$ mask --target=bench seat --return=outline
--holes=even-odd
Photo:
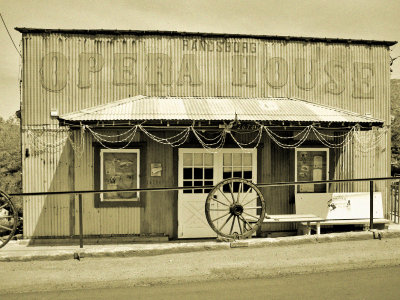
[[[369,218],[365,218],[363,219],[341,219],[329,220],[325,220],[318,222],[301,222],[301,225],[306,226],[308,231],[308,227],[312,226],[316,226],[316,231],[318,231],[318,227],[325,226],[346,225],[364,225],[364,230],[368,230],[370,225],[370,220]],[[374,218],[373,220],[373,224],[380,225],[380,227],[386,227],[390,222],[389,220],[382,218]]]
[[[318,235],[320,232],[320,228],[319,223],[324,220],[324,219],[312,214],[286,214],[284,215],[266,215],[263,221],[263,223],[302,223],[307,224],[307,230],[306,234],[311,234],[311,223],[312,223],[316,226]],[[250,222],[255,222],[254,220],[250,219],[247,220]]]

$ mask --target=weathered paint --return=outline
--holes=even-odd
[[[389,60],[388,45],[384,43],[348,43],[325,40],[308,41],[304,39],[285,40],[281,39],[202,35],[161,35],[109,34],[87,35],[83,33],[36,33],[32,31],[23,34],[23,52],[22,149],[31,153],[23,158],[23,191],[27,192],[93,188],[93,153],[91,136],[85,136],[85,150],[81,156],[73,154],[71,146],[68,142],[49,152],[33,153],[27,131],[47,132],[50,127],[56,134],[43,136],[44,142],[59,141],[65,133],[59,128],[57,120],[50,117],[50,111],[55,108],[60,115],[138,95],[162,96],[235,97],[259,98],[276,97],[297,98],[354,112],[363,115],[367,114],[390,125],[389,86]],[[176,194],[170,193],[149,193],[144,207],[94,208],[92,196],[84,195],[84,233],[91,235],[161,233],[176,237]],[[70,196],[32,198],[24,200],[24,236],[29,237],[75,235],[78,231],[78,205]],[[390,141],[389,133],[376,150],[363,154],[349,149],[332,151],[337,159],[330,178],[351,178],[389,175]],[[293,179],[288,163],[285,167],[268,165],[279,160],[291,160],[294,153],[288,150],[281,151],[266,138],[259,159],[259,183]],[[153,146],[153,142],[144,137],[137,139],[148,144],[146,169],[154,162],[165,164],[165,176],[146,182],[147,187],[176,185],[176,154],[172,148],[162,145]],[[271,213],[293,213],[293,205],[287,200],[291,192],[285,188],[277,193],[277,198],[267,200]],[[338,190],[366,190],[368,186],[361,184],[331,186]],[[385,183],[381,183],[375,187],[384,192]],[[277,225],[282,230],[289,226]],[[74,133],[76,140],[80,133]]]
[[[388,96],[387,83],[389,79],[389,56],[386,46],[336,44],[326,43],[288,42],[230,38],[225,39],[166,36],[89,36],[79,35],[65,36],[58,34],[28,34],[23,36],[24,54],[24,89],[26,100],[22,108],[24,124],[44,124],[57,122],[49,118],[51,108],[57,108],[60,114],[76,111],[80,109],[111,102],[137,95],[162,96],[196,96],[273,97],[292,97],[349,110],[363,115],[367,113],[378,119],[389,120],[389,108],[382,105],[382,97]],[[204,43],[218,45],[254,44],[254,51],[240,47],[231,46],[228,51],[218,51],[218,47],[214,47],[212,51],[199,46]],[[185,47],[185,43],[200,45],[197,47]]]

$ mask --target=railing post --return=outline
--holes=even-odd
[[[370,184],[370,230],[374,229],[373,228],[373,209],[374,211],[373,204],[373,196],[374,190],[373,192],[374,188],[373,182],[371,179]]]
[[[83,209],[82,198],[82,194],[79,194],[79,226],[80,244],[80,248],[83,248]]]

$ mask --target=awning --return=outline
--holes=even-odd
[[[234,120],[243,121],[278,121],[301,122],[331,122],[368,124],[370,126],[381,126],[384,121],[345,110],[309,102],[304,100],[289,98],[246,98],[224,97],[167,97],[145,96],[136,96],[62,115],[58,118],[69,123],[103,121],[141,121],[154,120],[179,121],[183,120],[194,121],[230,121]]]

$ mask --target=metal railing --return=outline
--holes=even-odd
[[[393,222],[398,224],[400,223],[399,210],[400,209],[399,202],[399,196],[400,178],[399,180],[391,183],[390,192],[390,205],[389,209],[390,219]]]
[[[82,194],[96,194],[122,192],[160,192],[171,191],[188,190],[211,189],[215,186],[211,185],[206,185],[204,186],[176,187],[146,188],[134,189],[125,189],[111,190],[107,189],[103,190],[90,190],[68,191],[44,192],[14,193],[7,194],[11,197],[43,196],[54,195],[78,195],[79,225],[79,232],[80,248],[83,248],[83,201]],[[256,187],[270,187],[291,186],[295,186],[307,184],[328,184],[337,183],[360,182],[369,182],[370,202],[370,211],[369,226],[370,230],[374,228],[373,212],[374,208],[373,202],[374,182],[379,181],[396,181],[397,187],[394,198],[396,200],[393,205],[391,203],[390,211],[391,209],[390,215],[393,216],[399,223],[399,189],[398,189],[400,178],[398,177],[376,177],[374,178],[348,179],[327,180],[319,181],[302,181],[265,183],[257,183]],[[391,189],[391,195],[393,194],[393,190]]]

